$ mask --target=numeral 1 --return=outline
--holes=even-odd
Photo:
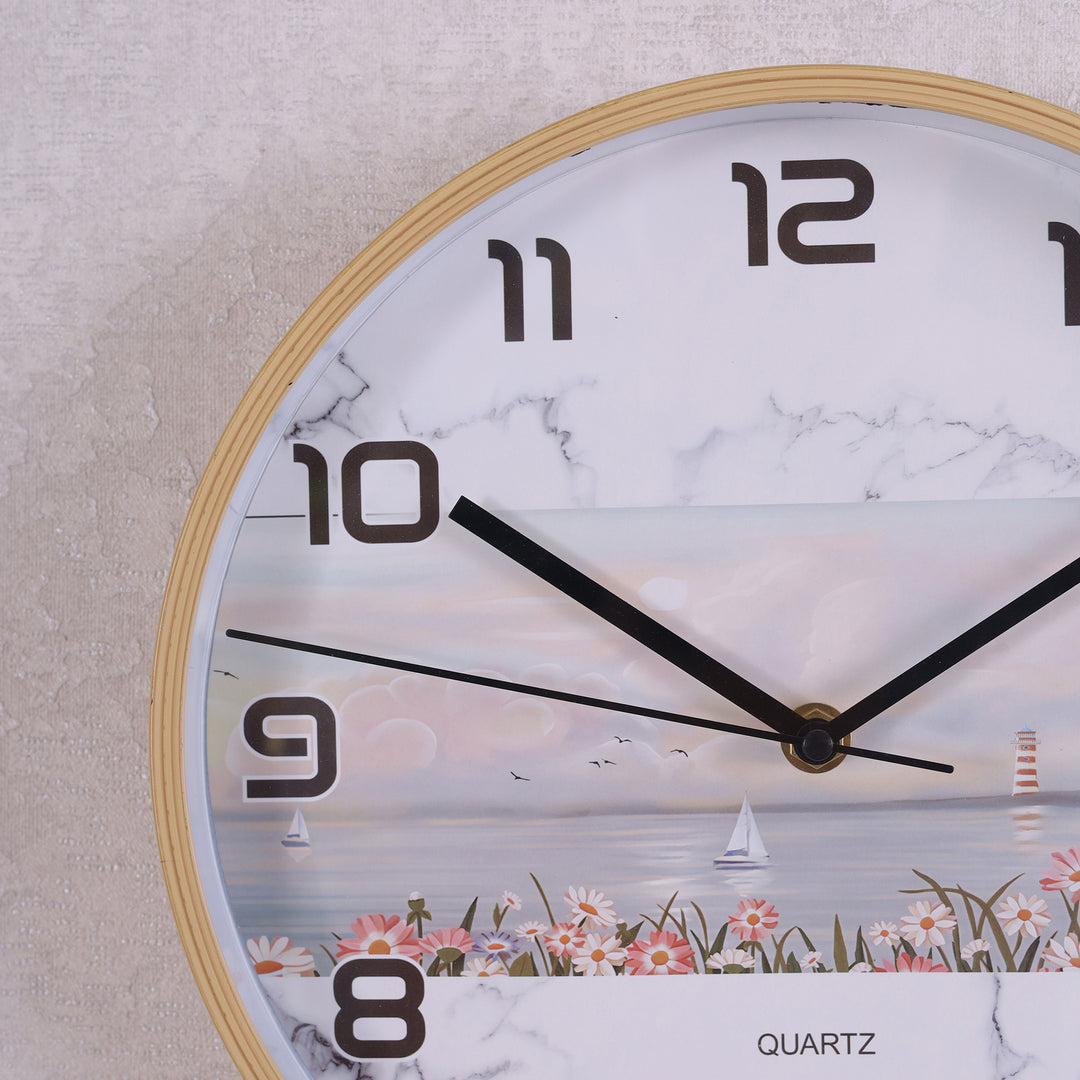
[[[438,462],[430,448],[411,440],[361,442],[346,453],[341,463],[342,523],[350,536],[363,543],[399,543],[416,542],[429,536],[437,527],[439,516]],[[367,461],[412,461],[418,466],[419,516],[414,523],[372,523],[365,520],[363,514],[362,467]],[[306,466],[308,474],[309,543],[313,545],[330,544],[328,463],[322,453],[310,443],[295,443],[293,449],[293,460]]]
[[[859,217],[870,207],[874,196],[874,182],[871,173],[860,163],[851,159],[810,159],[781,161],[781,180],[841,178],[849,180],[854,188],[849,200],[797,203],[784,212],[777,226],[777,242],[783,254],[793,261],[802,264],[875,262],[875,244],[807,244],[799,239],[799,226],[808,222],[849,220]],[[745,185],[747,194],[748,266],[768,265],[768,199],[767,182],[761,171],[746,163],[735,161],[732,165],[731,180]]]
[[[308,472],[309,527],[309,544],[314,545],[325,545],[330,543],[329,524],[329,491],[327,462],[321,452],[310,443],[296,443],[293,447],[293,461],[306,465]]]
[[[502,263],[503,275],[504,340],[508,342],[525,340],[524,315],[524,274],[522,257],[517,248],[502,239],[488,239],[488,257]],[[552,330],[552,340],[570,340],[572,336],[571,262],[569,254],[563,246],[553,239],[541,237],[535,240],[535,255],[550,262]]]
[[[1062,244],[1063,253],[1064,324],[1068,326],[1080,325],[1080,233],[1073,227],[1062,222],[1050,221],[1048,225],[1048,240]]]

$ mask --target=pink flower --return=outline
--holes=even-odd
[[[452,927],[431,931],[418,941],[419,947],[424,952],[436,955],[445,962],[452,962],[462,955],[475,950],[475,942],[469,933],[461,927]]]
[[[1007,934],[1020,933],[1025,936],[1038,937],[1042,928],[1050,924],[1047,904],[1037,897],[1028,898],[1021,894],[1003,899],[994,914],[1002,924]]]
[[[1070,897],[1074,897],[1080,893],[1080,852],[1075,848],[1071,848],[1066,852],[1052,852],[1053,869],[1049,872],[1049,876],[1040,879],[1040,884],[1044,891],[1059,890],[1069,893]]]
[[[1062,942],[1052,940],[1047,946],[1043,953],[1043,959],[1046,964],[1061,970],[1070,970],[1080,973],[1080,942],[1075,934],[1071,934]]]
[[[402,922],[398,915],[388,917],[378,914],[368,914],[360,917],[351,924],[351,928],[356,937],[338,941],[337,958],[349,957],[355,954],[404,956],[418,961],[423,950],[412,926]]]
[[[631,975],[665,975],[690,973],[694,967],[693,951],[687,941],[671,932],[657,930],[652,933],[647,941],[636,940],[627,948],[626,965],[627,973]]]
[[[943,964],[935,964],[929,957],[917,956],[911,959],[906,952],[901,952],[895,965],[891,962],[885,962],[874,970],[879,972],[920,973],[930,973],[947,972],[948,968]]]
[[[729,925],[742,941],[763,941],[767,933],[778,926],[778,913],[772,905],[763,900],[747,899],[740,902],[736,913],[728,917]]]
[[[910,915],[902,918],[900,932],[906,940],[918,948],[928,941],[932,945],[941,946],[945,943],[942,931],[955,929],[956,921],[953,911],[944,904],[933,905],[926,901],[918,901],[909,907]]]
[[[258,938],[248,939],[246,946],[249,955],[254,964],[256,974],[282,977],[289,976],[314,976],[315,968],[313,957],[308,949],[295,945],[289,938],[282,936],[275,936],[272,940],[264,934]]]
[[[572,956],[585,944],[585,933],[571,922],[557,923],[544,935],[544,944],[548,951],[557,957]]]

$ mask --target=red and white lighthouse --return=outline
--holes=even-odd
[[[1012,743],[1016,748],[1014,776],[1012,791],[1013,796],[1039,791],[1037,772],[1036,749],[1039,742],[1035,730],[1027,727],[1017,731]]]

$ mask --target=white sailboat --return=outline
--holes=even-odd
[[[762,838],[749,803],[748,795],[744,793],[744,797],[738,817],[724,854],[714,859],[714,866],[731,866],[752,867],[765,865],[770,858]]]
[[[310,840],[307,826],[301,811],[297,809],[287,832],[281,843],[291,857],[298,861],[310,854]]]

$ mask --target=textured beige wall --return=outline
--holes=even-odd
[[[179,949],[158,866],[147,778],[147,695],[157,609],[170,557],[193,486],[242,391],[284,331],[344,263],[391,220],[443,181],[500,146],[566,113],[646,86],[714,71],[777,63],[846,62],[918,67],[993,82],[1075,108],[1080,102],[1080,7],[1069,0],[596,0],[588,5],[560,0],[282,0],[276,3],[140,0],[4,0],[0,108],[0,516],[3,609],[0,697],[0,1077],[235,1078]]]

